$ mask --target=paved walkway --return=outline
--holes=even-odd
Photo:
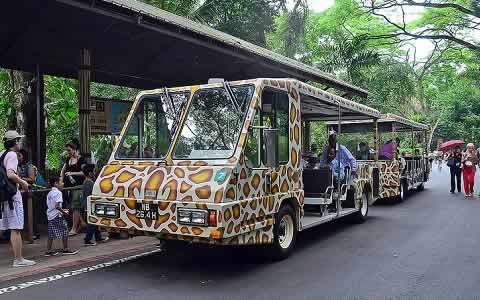
[[[158,244],[158,240],[148,237],[137,237],[123,240],[117,239],[111,239],[104,243],[100,243],[92,247],[85,247],[83,244],[84,233],[70,238],[70,248],[79,251],[78,255],[68,256],[45,257],[44,255],[46,248],[46,234],[43,234],[41,239],[37,240],[32,244],[25,243],[23,249],[24,257],[30,259],[37,261],[36,265],[31,267],[15,268],[12,267],[12,252],[9,244],[5,242],[0,243],[0,283],[10,280],[32,275],[50,272],[69,267],[111,259],[113,257],[129,255],[154,249],[156,244]],[[61,249],[61,241],[54,241],[54,248]]]
[[[105,267],[101,263],[84,272],[77,266],[69,273],[55,272],[48,275],[32,276],[0,284],[0,299],[5,300],[31,299],[40,300],[50,300],[54,297],[77,299],[143,299],[250,299],[367,299],[477,299],[479,295],[480,261],[480,239],[478,233],[480,226],[480,196],[466,199],[462,194],[450,195],[448,169],[443,167],[442,173],[435,169],[425,191],[414,193],[403,203],[376,205],[371,208],[370,217],[364,224],[354,225],[344,222],[329,223],[300,233],[295,251],[291,257],[281,262],[271,262],[266,257],[258,256],[259,249],[254,247],[237,247],[233,248],[186,246],[142,256]]]

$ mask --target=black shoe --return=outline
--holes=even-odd
[[[59,252],[55,250],[50,250],[52,251],[48,251],[43,255],[47,257],[54,256],[55,256],[59,254]]]
[[[455,194],[455,191],[450,191],[451,194]]]
[[[84,245],[87,246],[95,246],[98,244],[96,242],[88,241],[89,242],[85,242]]]
[[[99,240],[96,240],[96,242],[100,243],[104,243],[108,241],[110,239],[108,236]]]
[[[69,249],[65,249],[61,251],[62,255],[75,255],[79,252],[77,251],[73,251]]]

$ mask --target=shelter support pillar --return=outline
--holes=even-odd
[[[32,160],[41,171],[45,171],[46,151],[46,132],[45,123],[44,100],[44,78],[43,73],[39,65],[37,65],[35,76],[36,101],[35,102],[35,119],[36,127],[35,138],[32,142]]]
[[[90,153],[90,97],[91,65],[91,55],[90,50],[85,48],[80,50],[79,88],[78,98],[79,106],[79,112],[80,134],[80,152],[83,154]]]

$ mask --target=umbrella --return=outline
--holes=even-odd
[[[452,140],[442,143],[438,149],[442,151],[448,150],[456,147],[459,146],[463,145],[465,142],[462,140]]]

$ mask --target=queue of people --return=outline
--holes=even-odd
[[[474,193],[474,185],[476,169],[479,162],[479,151],[475,150],[474,145],[475,144],[469,143],[463,153],[459,146],[449,152],[446,157],[447,161],[447,165],[450,169],[451,184],[450,193],[454,194],[456,192],[461,193],[461,182],[463,176],[463,185],[465,197],[473,197]]]
[[[77,142],[65,144],[65,149],[68,154],[68,158],[63,166],[59,176],[51,176],[49,181],[51,189],[46,198],[46,214],[48,225],[48,237],[45,256],[66,255],[74,255],[79,252],[69,248],[69,236],[78,235],[85,217],[86,220],[86,198],[91,195],[95,178],[95,165],[86,158],[79,154]],[[0,166],[4,168],[0,169],[0,183],[8,183],[12,195],[2,192],[0,204],[0,230],[9,238],[13,254],[13,267],[23,267],[35,265],[35,261],[25,259],[22,254],[23,243],[21,233],[24,228],[24,211],[22,199],[22,194],[31,193],[31,187],[45,186],[43,177],[38,171],[28,160],[28,153],[19,147],[22,136],[12,129],[4,134],[3,145],[6,150],[0,153]],[[107,242],[108,237],[103,238],[97,226],[87,224],[84,246],[95,246],[97,242]],[[59,250],[53,250],[53,240],[61,240],[63,247]],[[70,215],[70,209],[72,217],[72,228],[68,230],[67,220]],[[71,187],[67,192],[62,192],[64,187]],[[65,209],[64,201],[68,204],[69,209]],[[95,237],[95,242],[91,240]]]

